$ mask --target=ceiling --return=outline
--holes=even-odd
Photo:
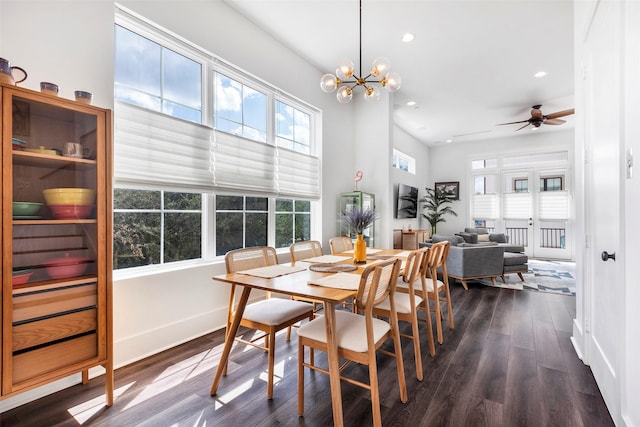
[[[394,123],[406,132],[429,146],[444,144],[449,140],[456,142],[511,136],[521,125],[496,126],[497,124],[529,119],[532,105],[541,104],[544,115],[574,107],[573,36],[573,5],[571,0],[510,0],[498,1],[476,0],[362,0],[362,74],[367,74],[373,60],[381,55],[391,60],[391,69],[402,75],[402,87],[394,95]],[[334,72],[341,59],[350,58],[359,69],[359,4],[357,0],[224,0],[232,7],[318,68],[318,83],[322,74]],[[573,116],[567,116],[565,124],[557,126],[543,125],[535,132],[552,132],[573,127]],[[414,41],[404,44],[400,39],[407,31],[415,35]],[[540,78],[533,77],[537,71],[547,71],[547,76]],[[534,126],[529,126],[515,135],[527,134]],[[416,101],[415,107],[407,106],[407,101]],[[358,88],[353,96],[363,96]],[[324,96],[335,98],[335,92]]]

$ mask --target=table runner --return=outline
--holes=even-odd
[[[238,271],[237,273],[255,276],[265,278],[272,278],[293,273],[301,271],[306,270],[306,266],[273,265],[272,265],[270,266],[260,267],[252,269],[242,271]]]
[[[351,257],[331,255],[321,255],[323,256],[318,256],[310,258],[309,258],[302,260],[306,262],[317,263],[336,263],[345,261],[351,259]]]
[[[357,290],[359,286],[360,278],[361,276],[359,274],[355,274],[345,273],[339,272],[322,278],[309,281],[309,285],[314,285],[326,287],[342,289],[349,290]]]

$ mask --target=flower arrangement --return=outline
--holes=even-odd
[[[376,214],[374,209],[370,208],[361,209],[355,206],[352,210],[345,211],[342,215],[342,220],[349,230],[358,234],[363,234],[364,230],[371,226],[376,219],[377,219]]]

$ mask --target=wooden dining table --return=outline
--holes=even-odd
[[[251,292],[254,289],[307,299],[317,300],[323,302],[325,324],[327,333],[327,348],[328,368],[330,379],[334,426],[343,426],[342,398],[341,394],[338,349],[335,331],[336,325],[335,306],[353,298],[356,294],[356,290],[339,289],[309,284],[334,273],[319,272],[306,269],[270,278],[256,276],[240,272],[218,275],[213,277],[213,281],[242,286],[243,289],[229,329],[226,335],[224,347],[220,361],[215,374],[210,394],[215,395],[226,366],[232,346]],[[368,249],[367,264],[358,264],[358,269],[352,272],[360,275],[366,265],[390,256],[403,256],[407,251],[391,249]],[[347,252],[335,255],[349,258],[336,264],[352,263],[351,258],[353,254]],[[305,261],[299,261],[295,263],[281,264],[290,266],[313,265]]]

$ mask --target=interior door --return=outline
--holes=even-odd
[[[585,290],[587,301],[586,305],[587,333],[585,347],[585,357],[592,370],[604,399],[614,419],[620,421],[622,362],[624,347],[624,254],[621,250],[621,185],[622,177],[620,163],[622,138],[621,129],[621,89],[620,85],[622,48],[621,29],[622,3],[599,1],[584,42],[586,67],[584,84],[585,102],[585,144],[587,151],[586,180],[586,197],[588,229],[592,231],[590,246],[585,255],[585,263],[590,268],[588,286]]]

